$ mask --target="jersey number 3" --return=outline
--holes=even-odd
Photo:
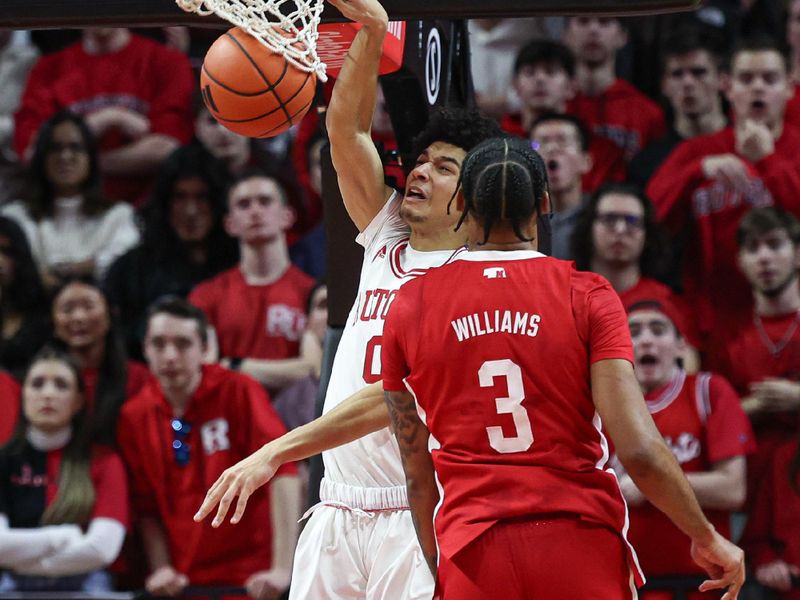
[[[494,379],[498,377],[504,377],[507,383],[508,397],[495,398],[497,414],[508,414],[512,415],[516,435],[509,437],[504,436],[502,426],[486,427],[490,446],[498,452],[504,454],[528,451],[534,440],[530,421],[527,411],[521,404],[525,398],[522,374],[519,366],[509,359],[485,361],[478,372],[480,387],[485,388],[494,387]]]

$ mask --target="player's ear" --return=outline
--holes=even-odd
[[[551,212],[551,203],[549,193],[547,190],[543,194],[540,205],[539,215],[547,214]]]
[[[456,208],[459,212],[463,212],[465,205],[465,201],[463,193],[463,189],[460,185],[456,193]]]

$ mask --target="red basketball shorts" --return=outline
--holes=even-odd
[[[484,600],[489,597],[504,600],[574,600],[578,599],[631,600],[637,597],[632,573],[628,567],[624,542],[620,536],[609,529],[568,516],[555,518],[500,521],[474,540],[452,558],[440,557],[438,573],[437,591],[443,600]]]

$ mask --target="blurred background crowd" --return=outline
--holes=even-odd
[[[327,316],[327,263],[321,192],[321,151],[326,141],[323,106],[280,137],[252,141],[229,132],[216,122],[199,99],[196,73],[218,30],[171,28],[142,30],[0,31],[0,443],[0,591],[148,589],[172,595],[191,585],[244,585],[252,598],[274,597],[288,585],[297,520],[305,509],[306,466],[286,465],[264,492],[254,495],[244,524],[216,529],[190,521],[218,473],[268,441],[314,418]],[[637,376],[654,419],[717,527],[745,545],[752,577],[778,598],[800,598],[800,495],[798,424],[800,401],[800,0],[710,0],[694,13],[625,19],[587,17],[478,20],[469,23],[472,71],[478,105],[509,133],[529,139],[547,162],[552,210],[545,226],[550,254],[607,277],[629,314]],[[629,477],[619,471],[620,485],[631,509],[631,536],[647,576],[700,574],[688,556],[689,541],[644,500]],[[373,138],[387,150],[396,147],[392,124],[379,93],[373,124]]]

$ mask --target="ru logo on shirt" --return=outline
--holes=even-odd
[[[217,418],[203,424],[201,428],[201,438],[205,454],[210,455],[220,451],[228,450],[230,447],[230,441],[228,436],[229,424],[224,418]]]
[[[501,267],[492,267],[484,269],[483,274],[485,278],[490,279],[502,279],[507,278],[507,275],[505,269]]]

